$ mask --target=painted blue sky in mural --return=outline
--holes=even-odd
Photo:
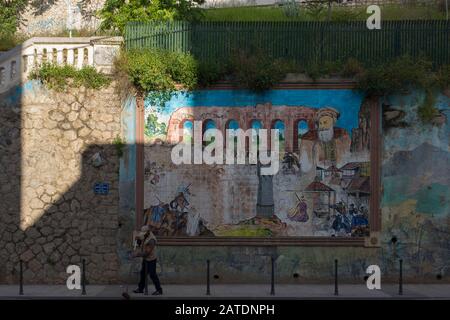
[[[274,105],[299,106],[299,105],[316,108],[328,107],[332,107],[340,111],[340,116],[337,123],[337,127],[346,128],[350,135],[351,129],[358,126],[358,114],[363,97],[362,93],[349,89],[292,89],[270,90],[263,93],[256,93],[251,91],[245,90],[223,89],[225,90],[200,90],[189,93],[180,93],[173,97],[166,105],[162,113],[165,115],[169,115],[175,111],[178,107],[215,106],[233,107],[248,106],[254,106],[257,104],[270,102]],[[146,107],[150,107],[147,103]]]

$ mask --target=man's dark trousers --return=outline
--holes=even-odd
[[[144,290],[145,286],[145,270],[147,270],[147,273],[150,277],[157,291],[162,292],[162,288],[161,288],[159,279],[156,272],[156,259],[149,261],[143,259],[140,275],[140,281],[138,286],[139,290]]]

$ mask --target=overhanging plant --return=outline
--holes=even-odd
[[[368,95],[385,96],[414,89],[423,90],[425,94],[424,99],[418,107],[418,117],[425,123],[433,123],[433,119],[439,114],[439,110],[435,107],[436,97],[438,93],[449,86],[449,65],[442,66],[438,71],[433,71],[433,66],[431,62],[424,58],[414,59],[409,56],[402,56],[386,64],[371,68],[360,73],[357,77],[358,88]]]
[[[159,108],[163,108],[166,102],[170,100],[173,95],[177,94],[181,91],[189,91],[195,88],[197,84],[197,63],[193,56],[189,54],[174,52],[158,49],[135,49],[137,50],[123,51],[115,63],[116,69],[118,73],[126,77],[129,82],[134,86],[140,95],[147,98],[151,104]]]

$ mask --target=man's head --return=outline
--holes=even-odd
[[[324,108],[318,110],[316,114],[316,123],[318,130],[318,136],[321,141],[327,142],[333,139],[334,133],[334,125],[336,121],[339,116],[339,112],[332,108],[328,107]]]
[[[150,227],[148,225],[144,225],[143,227],[142,225],[139,235],[140,239],[141,238],[145,237],[150,231]]]

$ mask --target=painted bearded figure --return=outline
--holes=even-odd
[[[333,108],[327,107],[317,111],[315,119],[316,129],[306,132],[301,138],[300,156],[302,171],[307,172],[316,168],[317,165],[326,168],[340,163],[346,153],[350,151],[351,140],[346,130],[341,128],[334,127],[335,124],[339,116],[339,112]]]

